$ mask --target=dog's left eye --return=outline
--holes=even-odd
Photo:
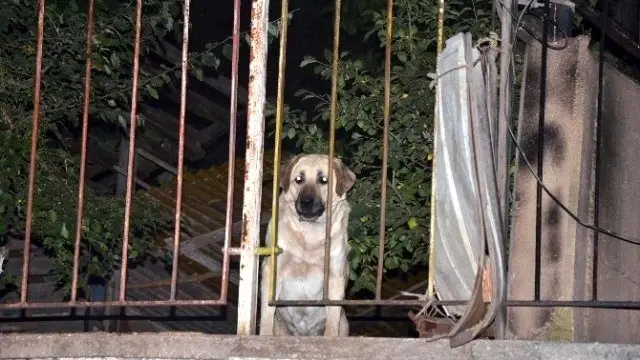
[[[321,184],[327,184],[328,182],[328,178],[324,176],[321,176],[319,180]]]
[[[298,184],[300,184],[304,181],[303,180],[302,176],[298,176],[295,178],[295,182]]]

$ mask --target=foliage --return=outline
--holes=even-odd
[[[73,139],[80,133],[86,51],[87,1],[52,0],[46,2],[42,71],[42,86],[40,127],[38,135],[38,159],[32,235],[56,260],[55,274],[61,286],[69,290],[75,233],[79,163],[79,155],[71,148]],[[0,244],[7,241],[11,234],[21,236],[24,231],[31,132],[37,25],[37,2],[26,0],[11,0],[4,3],[0,16],[0,31],[4,43],[0,51],[0,180]],[[135,1],[113,0],[96,0],[92,63],[91,144],[98,144],[113,149],[115,144],[105,135],[117,135],[128,131],[132,74]],[[80,285],[84,287],[91,278],[107,278],[120,261],[124,214],[123,199],[100,194],[86,188],[80,269]],[[161,41],[178,37],[181,33],[181,10],[179,2],[164,0],[144,1],[142,25],[141,64],[161,45]],[[161,216],[155,203],[147,195],[139,194],[134,201],[128,258],[134,260],[147,252],[156,229],[167,224],[168,218]],[[140,71],[141,100],[157,98],[160,88],[172,84],[178,65],[156,74]],[[216,67],[219,62],[210,49],[190,60],[192,74],[201,75],[203,64]],[[143,126],[143,120],[140,116],[138,126]]]
[[[33,222],[33,238],[52,254],[56,261],[55,273],[60,285],[69,291],[75,233],[79,163],[79,154],[70,141],[79,137],[81,126],[86,52],[87,0],[48,0],[46,4],[42,72],[43,76],[38,139],[38,159]],[[0,13],[0,32],[4,43],[0,50],[0,190],[0,245],[7,241],[11,234],[21,236],[24,231],[31,132],[37,25],[37,4],[30,0],[8,0]],[[115,151],[121,134],[128,134],[133,70],[135,0],[95,0],[92,63],[89,152],[94,145]],[[140,53],[139,101],[156,101],[165,88],[175,87],[181,76],[179,63],[158,62],[154,55],[162,52],[166,42],[180,44],[183,30],[181,1],[169,0],[145,0],[143,4]],[[107,278],[120,262],[124,214],[123,199],[99,194],[87,187],[82,228],[82,249],[80,267],[80,286],[85,286],[91,278]],[[158,205],[144,193],[138,193],[133,202],[129,248],[129,259],[135,260],[147,253],[157,229],[166,226],[170,220],[159,212]],[[189,74],[200,81],[206,71],[216,71],[223,57],[230,58],[231,48],[228,37],[208,45],[201,52],[189,54]],[[135,124],[140,127],[139,136],[163,145],[166,140],[145,125],[145,118],[139,114]],[[277,21],[269,24],[269,41],[276,39],[278,32]]]
[[[65,149],[55,148],[49,139],[43,138],[40,142],[41,147],[37,171],[33,217],[33,236],[37,243],[41,243],[54,257],[57,267],[55,273],[58,283],[68,291],[71,279],[73,252],[75,237],[75,219],[77,206],[78,158],[73,156]],[[124,212],[123,199],[97,194],[88,187],[85,193],[84,219],[82,226],[82,255],[80,259],[80,285],[85,286],[92,277],[107,278],[120,262]],[[5,156],[0,159],[0,180],[4,186],[0,192],[1,220],[0,225],[3,235],[8,236],[10,230],[23,229],[25,220],[29,147],[25,146],[29,137],[24,129],[15,128],[0,135]],[[156,204],[144,193],[135,196],[131,226],[132,234],[129,250],[129,259],[135,260],[149,248],[154,231],[167,220],[159,216]]]
[[[427,263],[429,226],[430,184],[434,103],[434,95],[429,74],[435,72],[437,1],[424,1],[398,0],[395,7],[394,29],[392,55],[391,98],[386,228],[385,272],[408,272]],[[352,270],[352,292],[375,289],[380,211],[381,144],[385,80],[383,51],[386,41],[386,1],[353,0],[346,2],[344,19],[351,19],[345,27],[356,38],[363,39],[365,51],[353,56],[347,50],[341,53],[339,66],[336,153],[346,161],[358,176],[358,181],[349,196],[353,208],[350,226],[352,250],[349,257]],[[312,101],[316,108],[311,114],[299,109],[286,108],[283,134],[288,141],[308,152],[327,152],[328,124],[330,109],[330,96],[301,89],[296,94],[303,101]],[[461,31],[470,31],[476,39],[487,36],[490,30],[491,1],[457,1],[446,2],[445,25],[445,38]],[[331,50],[326,49],[324,59],[306,57],[299,66],[313,69],[320,79],[329,82],[331,78]]]

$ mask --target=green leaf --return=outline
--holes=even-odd
[[[278,37],[279,33],[279,31],[278,27],[275,23],[271,22],[269,23],[268,24],[268,34],[273,37]]]
[[[111,53],[110,60],[111,64],[115,67],[113,68],[118,68],[120,65],[120,60],[117,53],[116,52],[112,52],[114,53]]]
[[[230,44],[225,44],[223,47],[222,52],[225,57],[229,60],[232,60],[233,50],[233,46]]]
[[[295,128],[289,128],[289,130],[287,132],[287,136],[290,140],[291,139],[295,138],[296,134],[296,132]]]
[[[49,213],[49,221],[52,223],[56,223],[57,221],[57,213],[53,210],[49,210],[48,215]]]
[[[66,225],[67,224],[63,223],[60,234],[64,239],[68,239],[69,237],[69,233],[66,227]]]
[[[407,223],[408,227],[412,230],[418,226],[418,223],[415,217],[411,217]]]
[[[211,53],[206,52],[208,53],[203,54],[201,61],[204,66],[211,67],[215,69],[217,69],[220,63],[220,60],[215,56]]]
[[[389,270],[393,270],[399,267],[399,261],[397,257],[389,256],[385,258],[384,263],[384,267]]]
[[[194,76],[195,76],[197,80],[202,81],[203,79],[203,72],[202,68],[199,68],[195,67],[194,69],[193,67]]]
[[[296,97],[298,97],[302,95],[307,93],[308,91],[305,89],[300,89],[298,90],[294,93],[295,98]]]
[[[310,64],[316,63],[320,63],[314,58],[309,56],[305,56],[303,60],[301,61],[300,66],[300,67],[304,67]]]
[[[119,124],[120,124],[122,128],[126,129],[128,127],[127,124],[126,119],[125,121],[124,117],[120,114],[117,115],[117,120]]]
[[[153,87],[149,85],[148,84],[145,88],[147,92],[148,95],[155,99],[159,99],[159,95],[157,90]]]

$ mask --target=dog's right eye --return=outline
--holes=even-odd
[[[298,175],[300,176],[298,176],[295,178],[295,182],[298,184],[301,184],[303,181],[304,180],[302,176]]]

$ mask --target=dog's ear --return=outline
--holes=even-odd
[[[287,191],[290,185],[291,171],[292,173],[293,168],[297,162],[304,154],[298,154],[285,163],[280,166],[280,174],[279,179],[280,187],[285,191]]]
[[[356,176],[342,161],[338,159],[334,159],[334,170],[336,174],[336,192],[338,196],[342,196],[352,188],[356,180]]]

